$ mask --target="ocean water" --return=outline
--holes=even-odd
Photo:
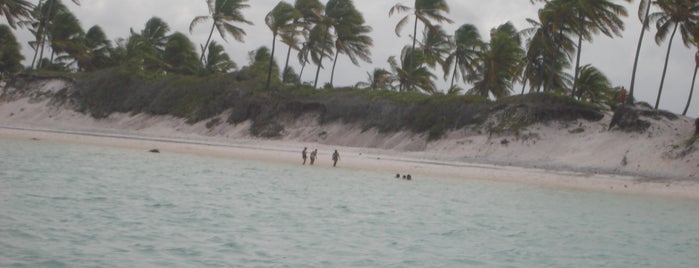
[[[60,144],[38,141],[0,140],[0,267],[699,267],[699,202],[685,200],[555,189],[524,185],[441,178],[417,177],[412,181],[395,180],[394,175],[329,167],[328,162],[315,166],[286,165],[167,153],[155,154],[133,150]]]

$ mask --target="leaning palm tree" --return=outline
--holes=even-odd
[[[90,60],[89,67],[95,70],[105,68],[112,65],[112,61],[111,56],[113,48],[111,42],[100,26],[93,26],[86,32],[85,39],[85,45],[89,55],[90,55]]]
[[[43,58],[45,43],[48,33],[46,29],[51,22],[55,14],[60,10],[68,10],[66,6],[59,0],[47,0],[45,3],[40,0],[38,5],[36,7],[34,17],[38,19],[34,32],[36,39],[34,49],[34,56],[32,62],[31,68],[34,68],[38,55],[39,59]],[[72,0],[73,4],[80,5],[79,0]],[[40,63],[37,67],[41,67]]]
[[[34,9],[34,5],[26,0],[0,0],[0,16],[4,16],[6,18],[8,25],[15,30],[18,24],[21,20],[28,20],[32,19],[32,12]]]
[[[291,5],[285,2],[280,2],[265,16],[265,22],[272,32],[273,35],[272,46],[270,61],[273,60],[275,55],[277,37],[280,32],[293,31],[296,26],[295,22],[302,14]],[[268,89],[270,84],[272,72],[272,63],[270,62],[266,84],[265,88]]]
[[[302,67],[298,77],[301,78],[305,69],[306,64],[310,62],[309,57],[313,54],[319,53],[319,46],[315,45],[321,42],[319,40],[323,38],[323,34],[318,33],[320,29],[315,28],[316,24],[320,19],[320,15],[324,12],[325,6],[318,0],[296,0],[294,6],[301,14],[300,22],[298,22],[302,29],[300,33],[302,34],[304,40],[299,46],[297,56]],[[316,32],[312,32],[314,29]]]
[[[245,19],[240,9],[250,7],[245,3],[249,0],[206,0],[209,10],[209,15],[198,16],[193,19],[190,25],[190,33],[193,32],[194,27],[199,24],[211,19],[213,20],[212,26],[206,42],[203,47],[199,61],[202,61],[204,57],[206,48],[208,49],[214,30],[217,30],[221,37],[225,40],[228,33],[236,40],[242,43],[246,32],[241,28],[235,25],[234,23],[244,23],[252,26],[253,23]]]
[[[441,67],[444,72],[445,77],[448,72],[448,68],[446,66],[446,59],[454,48],[452,37],[445,32],[441,26],[437,25],[432,28],[425,29],[422,40],[419,45],[425,57],[425,63],[431,68]]]
[[[642,24],[641,32],[637,46],[632,72],[631,82],[629,88],[629,96],[627,100],[628,105],[633,103],[635,87],[635,81],[639,59],[640,52],[645,33],[649,28],[650,21],[649,18],[651,7],[651,5],[657,2],[653,0],[641,0],[639,4],[638,13],[639,18]]]
[[[334,81],[334,76],[337,60],[340,53],[347,55],[354,65],[359,65],[359,60],[371,63],[371,53],[369,48],[373,45],[373,39],[368,35],[372,29],[370,26],[365,25],[365,21],[363,16],[354,6],[351,0],[332,0],[328,2],[326,9],[326,15],[334,21],[334,27],[336,36],[335,41],[335,56],[331,73],[330,84],[332,85]]]
[[[600,32],[609,37],[613,37],[613,35],[620,36],[624,28],[624,24],[620,17],[627,16],[627,10],[621,5],[609,0],[553,0],[552,2],[558,1],[570,7],[574,12],[574,17],[571,17],[569,24],[576,27],[576,35],[578,36],[576,61],[572,91],[572,95],[575,95],[580,68],[580,60],[582,49],[582,40],[592,40],[592,35],[598,32]],[[624,0],[622,1],[630,2],[630,0]]]
[[[484,44],[476,27],[471,24],[464,24],[456,30],[454,37],[454,48],[445,60],[445,80],[447,77],[448,71],[453,65],[453,69],[450,88],[454,88],[456,78],[460,75],[463,79],[464,82],[471,82],[470,79],[476,70],[478,56],[483,48]]]
[[[650,15],[649,19],[656,22],[657,32],[655,37],[656,43],[660,44],[667,36],[671,30],[667,52],[656,102],[654,108],[658,109],[661,96],[666,75],[670,53],[674,37],[679,28],[680,33],[685,46],[689,46],[691,42],[691,37],[692,28],[698,18],[699,8],[699,3],[694,0],[658,0],[657,4],[660,10]]]
[[[442,13],[449,13],[449,7],[445,0],[415,0],[414,5],[412,8],[399,3],[392,7],[389,11],[389,16],[391,16],[395,13],[410,12],[412,13],[402,18],[397,24],[395,28],[395,33],[399,36],[403,27],[409,23],[410,16],[415,16],[413,28],[412,41],[412,47],[411,49],[412,53],[416,53],[417,31],[418,21],[423,23],[428,28],[433,28],[434,22],[439,23],[451,23],[453,22]],[[412,66],[414,63],[414,55],[411,55],[408,64]]]
[[[2,81],[5,76],[9,74],[21,71],[23,68],[21,62],[24,58],[20,52],[21,46],[17,41],[11,29],[6,25],[0,24],[0,81]]]
[[[491,42],[481,54],[480,63],[473,88],[468,93],[488,98],[491,94],[497,99],[510,95],[513,84],[518,78],[521,72],[522,60],[524,52],[521,48],[521,41],[514,26],[509,22],[491,30]]]

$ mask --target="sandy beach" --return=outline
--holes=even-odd
[[[152,149],[157,149],[162,153],[177,153],[192,154],[275,163],[301,164],[300,152],[303,147],[318,148],[319,156],[315,165],[319,168],[332,168],[330,158],[333,148],[341,151],[341,159],[337,168],[375,171],[385,173],[387,179],[392,179],[396,173],[411,174],[415,180],[428,176],[447,177],[457,179],[482,180],[527,184],[545,187],[630,194],[648,195],[699,200],[699,183],[688,180],[674,180],[652,181],[632,176],[583,173],[579,172],[530,168],[461,162],[443,161],[403,156],[395,152],[359,148],[330,146],[318,144],[305,144],[283,141],[239,140],[227,143],[193,138],[182,139],[89,132],[41,129],[15,128],[4,126],[0,128],[0,139],[9,139],[32,140],[38,142],[63,143],[124,148],[143,151],[145,153]]]

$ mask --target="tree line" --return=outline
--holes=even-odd
[[[411,5],[397,4],[387,11],[388,16],[402,15],[395,28],[396,35],[404,34],[404,27],[410,27],[411,42],[402,47],[398,54],[387,58],[391,70],[378,68],[367,73],[368,79],[355,84],[359,88],[422,92],[428,94],[440,93],[434,81],[441,78],[451,82],[446,94],[468,94],[497,99],[514,94],[541,92],[571,96],[579,100],[598,104],[609,103],[618,98],[621,88],[613,87],[607,77],[593,65],[580,65],[584,44],[600,34],[611,38],[620,36],[624,28],[623,18],[629,12],[616,0],[530,0],[531,4],[539,6],[537,17],[527,19],[530,28],[517,29],[509,22],[490,30],[488,41],[484,40],[473,24],[463,24],[453,33],[447,33],[442,26],[454,21],[448,17],[450,9],[446,0],[414,0]],[[209,26],[207,40],[198,49],[185,33],[171,32],[167,23],[158,17],[151,18],[140,31],[132,30],[129,37],[110,41],[99,25],[84,31],[79,20],[61,0],[41,0],[35,5],[25,0],[7,0],[0,2],[0,15],[6,18],[8,26],[0,25],[0,64],[4,75],[29,69],[88,72],[122,66],[147,73],[203,76],[237,70],[237,66],[224,51],[223,45],[211,40],[215,32],[226,42],[230,37],[243,43],[246,31],[242,27],[253,23],[246,19],[244,10],[249,7],[248,0],[205,0],[210,14],[195,17],[190,26],[190,33],[199,30],[198,25]],[[252,78],[265,81],[264,88],[301,83],[300,79],[308,64],[315,65],[315,78],[311,87],[318,88],[320,69],[331,68],[328,87],[332,88],[337,60],[342,54],[357,66],[361,61],[371,63],[372,29],[351,0],[330,0],[324,4],[318,0],[296,0],[292,3],[281,1],[266,15],[264,20],[272,35],[271,49],[264,47],[250,53],[250,64],[238,70],[252,74]],[[699,47],[699,0],[639,0],[638,17],[642,25],[626,102],[633,103],[639,54],[647,32],[655,25],[655,42],[660,45],[667,40],[667,52],[654,109],[658,109],[663,91],[672,44],[678,34],[686,47]],[[35,50],[29,67],[19,64],[24,58],[10,28],[26,28],[36,38],[28,44]],[[286,45],[284,68],[280,68],[274,60],[278,41]],[[684,114],[691,103],[699,62],[699,52]],[[299,75],[289,66],[293,51],[301,66]],[[521,90],[513,88],[516,83],[522,84]],[[72,0],[72,4],[79,5],[79,0]]]

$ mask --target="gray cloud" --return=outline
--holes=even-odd
[[[153,16],[161,17],[176,31],[189,34],[189,24],[195,16],[208,14],[205,0],[87,0],[79,8],[68,1],[64,1],[80,19],[85,29],[100,24],[111,39],[128,37],[130,27],[139,32],[147,20]],[[373,28],[372,36],[375,42],[372,64],[364,63],[354,67],[347,58],[341,56],[337,65],[335,84],[339,86],[350,85],[366,79],[366,73],[376,67],[388,68],[387,57],[398,54],[403,46],[410,43],[407,27],[399,38],[394,32],[394,28],[401,14],[388,18],[389,8],[399,1],[409,6],[412,1],[404,0],[355,0],[355,4]],[[624,19],[626,26],[624,37],[611,39],[605,36],[596,36],[592,43],[583,43],[582,64],[593,64],[604,72],[615,85],[628,87],[638,35],[640,30],[640,23],[636,17],[636,3],[626,4],[630,17]],[[451,10],[449,16],[455,23],[444,27],[450,33],[463,24],[468,22],[477,26],[486,40],[490,29],[508,21],[513,22],[518,29],[527,28],[526,17],[534,18],[539,7],[532,5],[526,0],[495,0],[485,1],[463,0],[448,0]],[[694,67],[694,49],[685,48],[676,36],[660,107],[675,112],[681,112],[686,102]],[[242,26],[247,32],[246,43],[240,43],[230,38],[226,44],[218,35],[214,39],[223,44],[233,59],[240,65],[248,64],[248,52],[260,46],[271,46],[271,34],[264,23],[264,16],[280,0],[250,0],[251,8],[244,10],[245,17],[253,22],[254,26]],[[637,99],[654,104],[656,98],[667,45],[667,41],[659,46],[653,40],[654,30],[646,35],[642,50],[637,79]],[[208,32],[208,25],[199,25],[190,37],[197,44],[205,42]],[[19,30],[15,33],[25,46],[23,52],[29,61],[32,54],[26,43],[31,37],[26,30]],[[330,69],[320,71],[321,84],[329,80]],[[303,80],[308,81],[313,79],[312,67],[306,69]],[[699,104],[690,108],[689,114],[696,117],[699,113]],[[277,62],[284,62],[285,53],[277,53]],[[449,85],[441,80],[438,84],[442,90]],[[280,41],[276,46],[285,52],[286,48]],[[298,72],[300,65],[292,59],[293,66]],[[436,71],[440,78],[442,74]]]

